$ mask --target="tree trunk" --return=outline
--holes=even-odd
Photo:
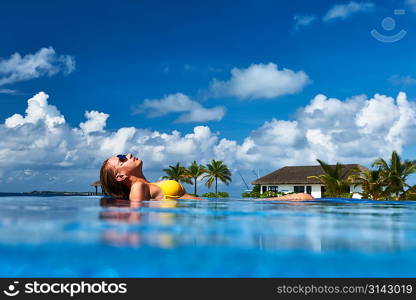
[[[217,189],[217,177],[215,177],[215,193],[218,194]]]
[[[198,178],[194,177],[194,194],[197,195],[197,179]]]

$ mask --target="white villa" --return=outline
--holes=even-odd
[[[306,178],[309,176],[317,176],[324,173],[320,165],[314,166],[287,166],[279,169],[252,182],[253,185],[260,185],[260,192],[261,194],[267,191],[271,191],[287,193],[291,192],[312,194],[311,195],[316,198],[320,198],[325,191],[325,187],[319,180]],[[345,178],[352,168],[358,167],[361,169],[368,169],[358,164],[345,164],[343,170]],[[360,192],[362,192],[361,186],[354,187],[354,185],[350,185],[350,193],[353,193],[353,198],[361,198]]]

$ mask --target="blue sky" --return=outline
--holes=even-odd
[[[0,165],[3,169],[0,190],[18,191],[24,182],[25,189],[84,190],[85,181],[94,180],[94,169],[108,152],[102,145],[105,138],[112,139],[120,128],[147,129],[143,136],[156,132],[170,134],[176,129],[182,136],[194,132],[195,126],[207,126],[217,140],[206,146],[190,146],[200,157],[202,161],[212,158],[224,159],[236,170],[241,170],[248,181],[253,179],[252,169],[260,168],[262,175],[286,164],[306,164],[318,157],[332,161],[368,163],[396,148],[407,158],[412,158],[415,148],[410,138],[393,136],[387,141],[381,139],[375,143],[375,136],[386,135],[395,124],[410,136],[415,132],[413,115],[402,117],[399,113],[376,128],[366,128],[369,117],[386,119],[383,110],[368,111],[378,103],[390,103],[384,111],[407,111],[388,99],[373,100],[375,93],[396,99],[400,92],[405,92],[408,106],[413,109],[416,92],[416,72],[414,55],[416,19],[412,0],[403,1],[298,1],[107,1],[17,1],[0,3],[2,35],[0,62],[10,62],[14,52],[22,57],[39,52],[42,48],[53,49],[50,62],[55,69],[38,69],[38,75],[26,73],[18,80],[8,79],[8,83],[0,85],[0,117],[5,141],[0,146]],[[367,95],[350,113],[351,121],[359,126],[350,129],[348,124],[339,129],[345,136],[360,128],[359,143],[342,146],[352,148],[338,157],[326,155],[327,151],[305,144],[305,140],[325,139],[320,133],[331,137],[333,145],[344,135],[333,136],[328,131],[336,120],[336,114],[312,117],[327,120],[306,135],[310,123],[305,121],[305,109],[319,93],[345,103],[350,96]],[[15,114],[25,115],[27,100],[42,91],[49,95],[48,105],[54,105],[65,120],[66,131],[58,136],[40,129],[37,122],[26,122],[28,129],[6,126],[5,120]],[[95,138],[97,153],[70,152],[78,149],[91,150],[85,136],[81,142],[65,136],[86,120],[85,111],[95,111],[108,114],[104,127],[90,134]],[[174,151],[162,152],[163,159],[150,156],[160,144],[156,140],[147,145],[148,171],[155,179],[161,175],[160,169],[178,161],[187,163],[198,156],[190,156],[188,152]],[[98,159],[85,168],[91,170],[78,179],[72,179],[84,169],[76,159],[61,165],[49,152],[65,139],[68,144],[61,154],[66,157],[68,153],[78,158],[93,156]],[[44,140],[53,140],[52,144],[36,148],[39,154],[30,159],[33,148],[24,146],[15,141],[24,130],[32,130]],[[262,145],[261,138],[272,132],[288,132],[285,128],[294,122],[302,128],[292,134],[301,136],[296,141],[279,133],[275,144]],[[369,34],[373,28],[386,35],[392,35],[403,29],[408,33],[403,39],[394,43],[382,43]],[[187,112],[175,105],[178,93],[183,95],[188,106],[203,110],[191,118],[186,114],[183,122],[174,122]],[[20,162],[12,169],[13,179],[8,178],[7,154],[16,152],[16,148],[27,163]],[[128,151],[133,144],[140,157],[140,141],[136,135],[119,150]],[[390,17],[396,21],[396,29],[388,31],[382,28],[382,19]],[[368,155],[361,156],[352,154],[354,147],[359,148],[368,146]],[[231,189],[237,191],[245,187],[236,176]],[[154,105],[162,105],[157,117],[150,118]],[[336,104],[341,120],[346,108]],[[394,9],[406,9],[405,15],[394,15]],[[0,70],[0,81],[12,73]],[[163,147],[178,147],[164,140]],[[207,109],[213,113],[211,120],[206,119]],[[253,85],[250,91],[243,91],[246,84]],[[170,95],[174,95],[171,102],[162,102]],[[304,149],[303,153],[289,154],[297,149]],[[72,67],[64,63],[64,59],[71,59]],[[215,81],[220,83],[220,89],[213,87]],[[257,145],[247,150],[251,141]],[[292,79],[284,69],[294,74]],[[361,121],[353,119],[361,114]],[[233,69],[238,71],[233,80]]]

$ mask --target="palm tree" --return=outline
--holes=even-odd
[[[407,160],[402,161],[402,160],[396,151],[393,151],[389,162],[387,162],[382,158],[378,158],[373,162],[373,166],[378,167],[381,172],[382,172],[387,184],[386,191],[389,194],[395,194],[396,200],[400,200],[405,193],[405,189],[410,187],[406,182],[407,177],[411,174],[416,172],[416,162]]]
[[[416,185],[411,186],[409,189],[408,188],[404,194],[402,199],[411,200],[416,200]]]
[[[221,161],[218,161],[212,160],[210,164],[207,164],[207,166],[206,175],[202,178],[207,178],[206,184],[209,189],[212,185],[215,180],[215,192],[217,195],[218,191],[217,186],[218,179],[224,183],[228,185],[232,180],[231,177],[231,173],[227,166]]]
[[[164,179],[175,180],[179,182],[188,183],[192,183],[192,182],[187,174],[186,168],[180,165],[179,161],[175,166],[170,165],[168,168],[162,170],[168,175],[166,175],[162,177]]]
[[[381,200],[386,198],[386,192],[385,190],[386,182],[382,172],[379,170],[363,170],[357,167],[357,168],[352,169],[353,174],[348,177],[348,181],[354,184],[355,187],[361,186],[363,191],[359,193],[364,198],[369,198],[375,200]]]
[[[206,172],[205,166],[196,164],[196,161],[193,161],[191,165],[187,168],[187,175],[194,180],[194,193],[196,196],[197,192],[197,179],[201,176]]]
[[[344,167],[342,164],[338,163],[333,167],[325,162],[318,159],[317,160],[325,173],[317,176],[308,176],[307,179],[316,179],[325,185],[326,189],[326,195],[332,197],[338,197],[344,193],[349,192],[349,186],[348,182],[344,178],[345,174],[343,172]]]

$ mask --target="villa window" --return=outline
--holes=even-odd
[[[306,193],[308,194],[312,194],[312,187],[310,186],[306,186]]]
[[[268,186],[268,191],[277,192],[278,190],[278,186]]]
[[[304,193],[305,191],[305,186],[294,186],[294,192],[297,193]]]

